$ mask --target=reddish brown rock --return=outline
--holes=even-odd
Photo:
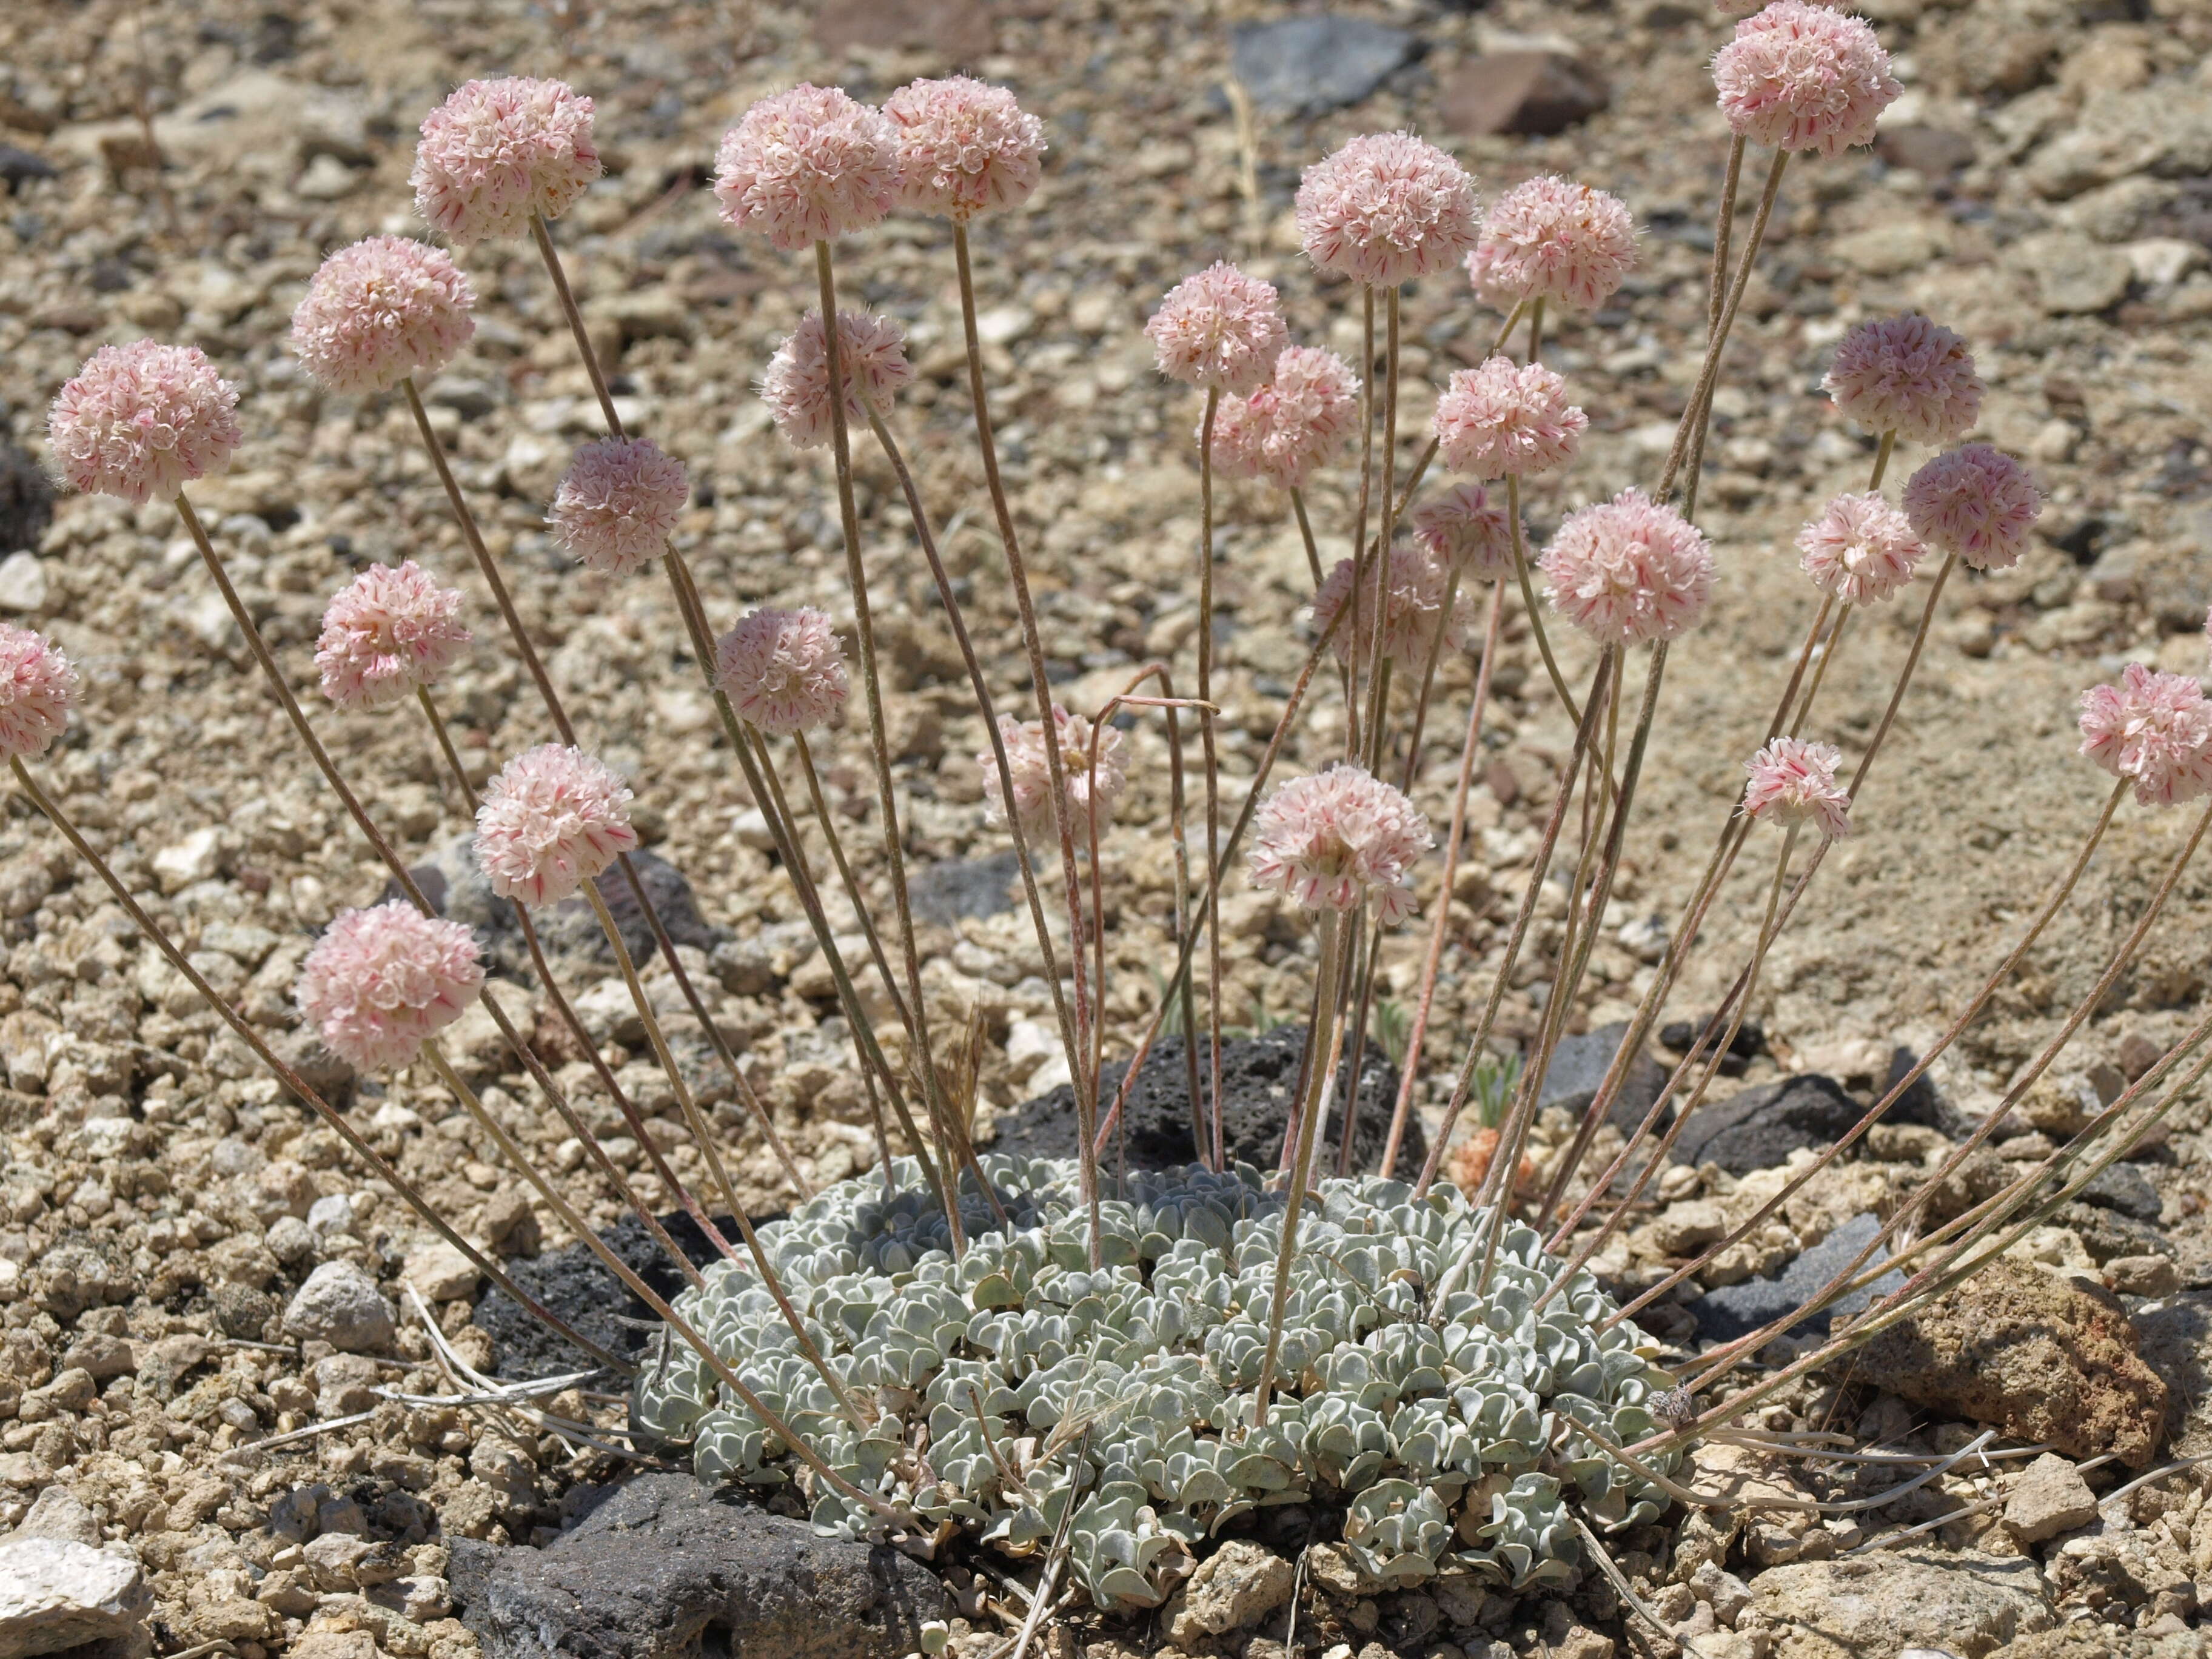
[[[1560,53],[1544,51],[1513,51],[1478,56],[1464,64],[1442,90],[1444,120],[1454,131],[1468,137],[1498,134],[1548,135],[1559,133],[1608,106],[1609,94],[1605,82],[1581,61]]]

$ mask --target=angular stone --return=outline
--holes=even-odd
[[[1685,1128],[1674,1153],[1676,1161],[1694,1165],[1711,1161],[1736,1176],[1783,1164],[1790,1152],[1803,1148],[1821,1150],[1834,1143],[1856,1122],[1863,1112],[1832,1078],[1808,1073],[1745,1090],[1721,1103],[1701,1107]]]
[[[990,12],[979,0],[826,0],[814,10],[813,34],[817,44],[835,52],[854,48],[925,48],[935,51],[948,61],[969,62],[988,54],[994,48],[994,31]]]
[[[349,1352],[377,1351],[390,1346],[395,1333],[392,1310],[368,1275],[349,1261],[332,1261],[317,1267],[289,1304],[285,1315],[286,1329],[301,1339],[325,1340],[338,1349]]]
[[[18,550],[0,560],[0,610],[20,614],[35,614],[46,608],[48,596],[48,585],[45,565],[34,552]]]
[[[1770,1569],[1752,1582],[1752,1609],[1778,1630],[1777,1651],[1790,1659],[1864,1659],[1915,1645],[1935,1648],[1963,1659],[1985,1659],[2016,1636],[2050,1628],[2056,1622],[2043,1591],[2039,1565],[2032,1558],[1890,1551],[1835,1559],[1801,1562]]]
[[[51,520],[54,496],[52,486],[35,459],[13,443],[0,439],[0,551],[34,551]]]
[[[2097,1499],[2073,1462],[2055,1454],[2045,1452],[2022,1471],[2009,1491],[2002,1516],[2005,1524],[2021,1543],[2033,1545],[2095,1521],[2098,1516]]]
[[[0,1655],[22,1659],[96,1643],[106,1644],[102,1659],[134,1659],[151,1647],[146,1623],[153,1605],[153,1595],[137,1562],[76,1540],[16,1537],[0,1544]]]
[[[1296,1575],[1291,1563],[1255,1542],[1233,1539],[1199,1565],[1188,1582],[1176,1590],[1164,1610],[1170,1640],[1187,1650],[1196,1649],[1210,1637],[1223,1636],[1256,1624],[1291,1600]]]
[[[1605,82],[1578,59],[1552,51],[1510,51],[1478,56],[1466,62],[1442,90],[1441,106],[1446,125],[1468,137],[1495,134],[1549,135],[1559,133],[1608,106],[1609,93]]]
[[[2124,1163],[2114,1163],[2100,1171],[2082,1188],[2080,1196],[2081,1202],[2119,1213],[2136,1221],[2154,1224],[2160,1220],[2163,1204],[2152,1183],[2137,1166]]]
[[[2091,243],[2078,235],[2054,233],[2022,239],[2014,251],[2021,265],[2033,276],[2044,312],[2051,315],[2089,314],[2103,312],[2124,299],[2135,274],[2127,256],[2118,250]]]
[[[1862,1212],[1837,1227],[1820,1243],[1800,1254],[1778,1277],[1756,1279],[1710,1291],[1691,1307],[1701,1335],[1715,1340],[1729,1340],[1766,1325],[1801,1306],[1853,1261],[1881,1229],[1878,1217]],[[1863,1310],[1876,1295],[1886,1295],[1903,1285],[1903,1274],[1893,1272],[1828,1308],[1788,1328],[1788,1334],[1826,1334],[1837,1313],[1848,1316]],[[1889,1258],[1887,1249],[1878,1249],[1866,1265],[1878,1265]]]
[[[1578,1116],[1588,1109],[1627,1033],[1628,1022],[1616,1022],[1581,1035],[1567,1036],[1558,1044],[1539,1092],[1539,1109],[1556,1106]],[[1627,1133],[1633,1133],[1665,1086],[1668,1073],[1644,1049],[1634,1057],[1607,1113],[1607,1121]],[[1662,1130],[1672,1124],[1674,1114],[1671,1105],[1662,1112],[1656,1127]]]
[[[1424,44],[1408,32],[1358,18],[1322,14],[1238,25],[1231,36],[1232,71],[1261,108],[1310,117],[1355,104],[1368,97],[1390,75],[1421,55]]]
[[[1874,147],[1876,155],[1890,166],[1906,168],[1933,178],[1944,176],[1963,168],[1973,161],[1977,148],[1969,136],[1948,129],[1921,124],[1884,125],[1878,131]]]
[[[103,1541],[101,1526],[91,1512],[64,1486],[56,1483],[40,1493],[10,1537],[15,1540],[40,1539],[73,1542],[96,1547]]]

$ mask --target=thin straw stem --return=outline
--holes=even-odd
[[[1196,696],[1207,708],[1197,716],[1205,781],[1204,823],[1208,869],[1220,862],[1219,768],[1212,684],[1213,651],[1213,496],[1212,444],[1220,394],[1218,387],[1208,387],[1202,421],[1200,447],[1201,519]],[[1221,988],[1224,969],[1220,933],[1218,884],[1209,885],[1200,924],[1207,939],[1209,990],[1207,1012],[1207,1092],[1216,1144],[1220,1142],[1223,1079]]]

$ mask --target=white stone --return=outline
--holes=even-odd
[[[1027,335],[1035,325],[1035,315],[1027,307],[1009,304],[986,310],[977,319],[977,331],[980,340],[986,345],[1010,345]]]
[[[452,1301],[473,1295],[480,1276],[477,1267],[459,1249],[441,1238],[410,1251],[402,1267],[402,1279],[433,1303]]]
[[[92,1642],[118,1642],[125,1651],[144,1652],[149,1643],[145,1627],[154,1598],[136,1561],[76,1541],[34,1537],[0,1542],[0,1657],[15,1659],[60,1651]]]
[[[2206,262],[2206,250],[2197,242],[2182,239],[2154,237],[2128,243],[2122,248],[2137,280],[2147,287],[2161,288],[2177,283]],[[5,583],[8,565],[15,562],[13,558],[0,566],[0,583]],[[5,605],[4,592],[0,592],[0,605]]]
[[[37,556],[27,550],[18,550],[0,560],[0,610],[20,613],[35,613],[44,609],[49,596],[45,567]]]
[[[388,1346],[394,1336],[393,1314],[373,1280],[359,1267],[349,1261],[332,1261],[317,1267],[286,1308],[285,1328],[301,1339],[326,1340],[337,1349],[350,1352],[374,1351]]]
[[[196,882],[208,878],[216,873],[220,839],[219,833],[214,827],[204,827],[189,833],[184,839],[156,851],[150,863],[163,894],[171,895]]]
[[[1057,1027],[1040,1020],[1020,1019],[1011,1022],[1006,1048],[1010,1074],[1018,1081],[1027,1081],[1048,1059],[1061,1052],[1062,1046]]]

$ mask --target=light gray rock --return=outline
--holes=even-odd
[[[368,1275],[350,1261],[337,1261],[323,1263],[313,1271],[287,1307],[283,1322],[289,1334],[304,1340],[321,1340],[349,1352],[381,1350],[392,1342],[395,1331],[392,1310]]]
[[[2021,1474],[2008,1496],[2002,1518],[2008,1529],[2022,1544],[2035,1544],[2094,1522],[2099,1516],[2096,1498],[2074,1463],[2055,1454],[2047,1453],[2035,1459]]]
[[[1368,96],[1388,76],[1421,53],[1421,42],[1406,31],[1363,19],[1324,14],[1246,24],[1235,29],[1231,60],[1236,76],[1261,108],[1310,116],[1354,104]]]
[[[83,1544],[95,1548],[104,1540],[97,1518],[64,1486],[57,1483],[44,1489],[10,1536],[14,1540],[41,1539]]]
[[[1233,1539],[1199,1565],[1188,1582],[1176,1591],[1164,1609],[1170,1639],[1181,1648],[1194,1649],[1209,1638],[1254,1626],[1290,1601],[1295,1585],[1292,1565],[1257,1543]]]
[[[2017,256],[2035,283],[2043,311],[2051,315],[2087,314],[2104,311],[2124,297],[2135,273],[2126,253],[2063,232],[2026,238],[2017,246]]]
[[[1776,1650],[1791,1659],[1858,1659],[1914,1645],[1936,1647],[1964,1659],[1984,1659],[2018,1636],[2051,1628],[2055,1622],[2036,1560],[2025,1557],[1999,1557],[1972,1552],[1936,1553],[1899,1551],[1828,1560],[1797,1562],[1770,1569],[1752,1581],[1752,1607],[1777,1634]]]
[[[46,607],[48,595],[48,585],[44,565],[33,552],[18,550],[0,560],[0,610],[25,614],[40,612]]]
[[[0,1659],[24,1659],[96,1643],[106,1644],[106,1656],[143,1655],[151,1645],[146,1622],[152,1608],[153,1595],[137,1562],[78,1541],[34,1537],[0,1542]]]

